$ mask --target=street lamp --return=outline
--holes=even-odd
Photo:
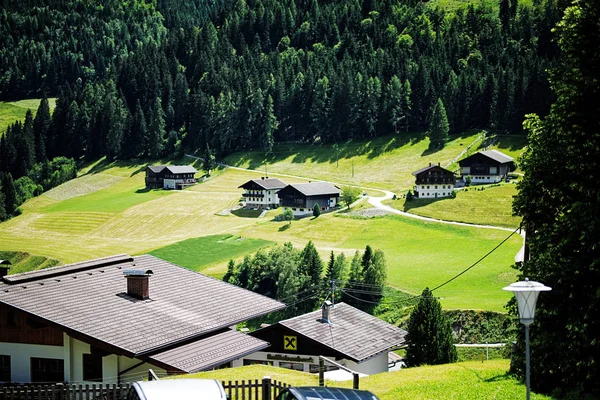
[[[549,291],[552,289],[538,282],[530,281],[526,277],[525,281],[517,282],[503,288],[504,290],[513,292],[517,300],[520,321],[525,327],[526,359],[526,399],[530,400],[530,361],[529,338],[529,328],[534,320],[536,304],[539,293],[543,291]]]

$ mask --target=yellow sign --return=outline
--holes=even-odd
[[[284,344],[283,346],[284,350],[288,350],[297,351],[297,336],[284,336]]]

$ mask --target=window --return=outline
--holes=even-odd
[[[272,366],[274,362],[270,361],[262,360],[244,359],[243,361],[243,365],[245,366],[252,365],[267,365]]]
[[[0,355],[0,382],[10,382],[11,380],[11,357],[7,355]]]
[[[279,367],[284,368],[290,369],[298,371],[303,371],[304,369],[304,364],[302,363],[281,362],[279,362],[279,363]]]
[[[318,364],[310,364],[309,367],[309,372],[312,373],[318,373],[320,368]],[[338,370],[338,368],[332,365],[325,364],[325,369],[326,373],[328,371]]]
[[[439,186],[435,185],[435,189],[438,189],[438,187]]]
[[[102,356],[95,354],[83,354],[83,381],[89,381],[102,382],[103,373],[102,372]]]
[[[429,189],[430,188],[428,184],[427,189]]]
[[[64,360],[60,359],[36,358],[31,357],[31,382],[60,382],[64,381]]]

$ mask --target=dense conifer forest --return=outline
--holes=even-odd
[[[276,142],[333,142],[391,134],[402,135],[428,130],[435,105],[446,111],[450,134],[478,127],[501,133],[521,130],[525,113],[547,114],[552,98],[546,70],[554,64],[558,49],[551,39],[551,29],[561,17],[555,0],[535,0],[532,6],[520,6],[517,0],[499,0],[498,8],[474,4],[451,12],[414,0],[272,0],[174,1],[116,0],[14,1],[0,0],[0,100],[58,96],[53,116],[41,109],[33,121],[14,124],[0,139],[1,169],[15,180],[27,175],[34,165],[59,157],[95,159],[105,155],[111,159],[150,158],[182,154],[185,149],[219,157],[241,149],[258,148],[268,153]]]

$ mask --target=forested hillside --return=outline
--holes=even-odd
[[[110,158],[156,157],[206,149],[219,156],[241,149],[256,148],[269,152],[276,141],[330,142],[427,129],[434,104],[440,99],[447,113],[451,133],[476,127],[502,132],[520,130],[525,113],[546,114],[552,99],[545,70],[553,65],[557,51],[550,32],[560,14],[554,0],[536,0],[533,6],[519,6],[517,0],[501,0],[497,9],[475,4],[450,12],[413,0],[362,0],[342,1],[320,0],[174,1],[116,0],[16,1],[0,0],[0,100],[34,96],[58,96],[52,120],[39,121],[26,144],[12,144],[22,127],[11,127],[0,144],[0,152],[16,160],[51,159],[57,156],[95,158],[106,155]],[[19,178],[31,163],[18,161],[0,167]]]

